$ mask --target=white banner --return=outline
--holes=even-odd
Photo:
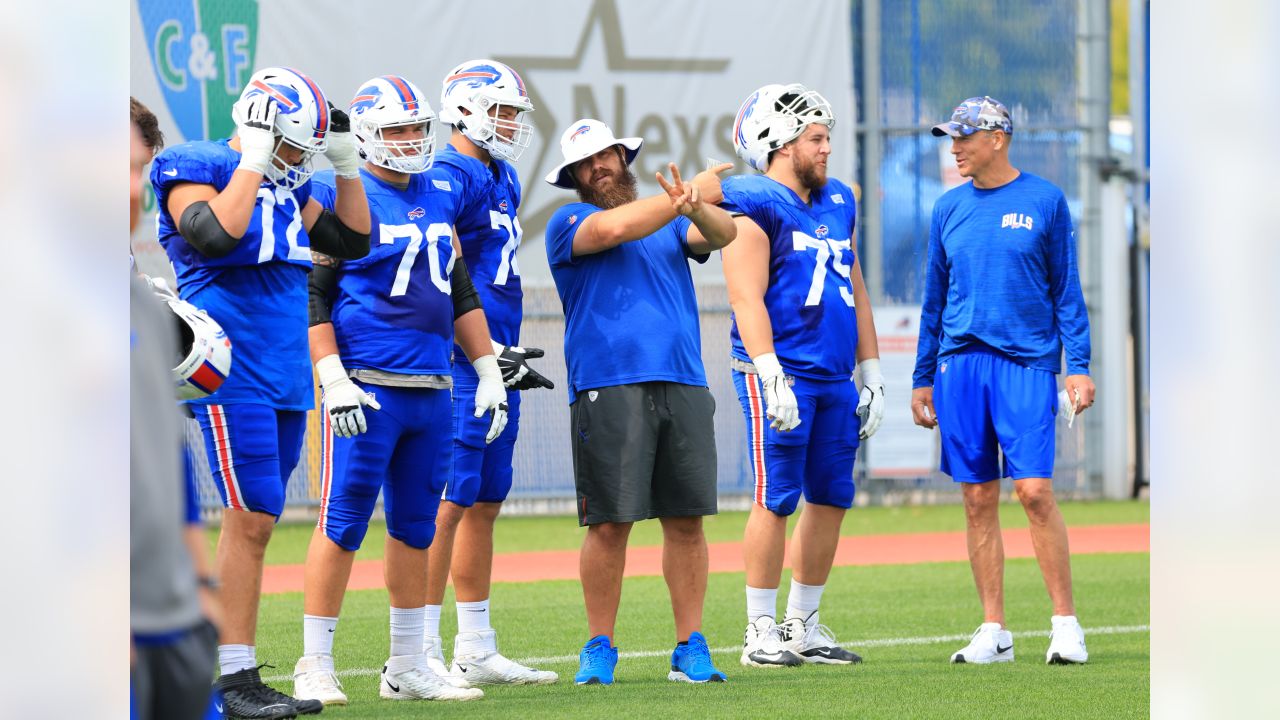
[[[483,3],[428,1],[339,2],[312,0],[138,0],[132,30],[132,93],[158,114],[170,143],[230,135],[229,106],[254,68],[283,64],[310,74],[336,104],[344,108],[361,83],[380,74],[402,74],[424,90],[437,112],[441,80],[452,67],[465,60],[488,57],[507,63],[522,75],[535,106],[533,143],[517,164],[525,193],[520,215],[525,234],[519,262],[526,285],[551,285],[543,244],[543,228],[552,211],[575,196],[541,180],[559,160],[558,135],[580,117],[594,117],[609,124],[617,136],[641,135],[647,143],[633,167],[643,195],[660,192],[653,174],[673,160],[687,177],[704,168],[708,158],[735,162],[730,133],[738,106],[755,88],[768,83],[800,82],[826,95],[836,113],[832,175],[852,184],[856,160],[850,2],[842,0],[779,4],[776,0],[541,0],[493,0]],[[698,282],[722,282],[718,257],[693,271]],[[143,269],[157,254],[155,243],[134,239]]]
[[[915,425],[910,408],[910,400],[918,340],[920,306],[885,306],[873,308],[882,369],[886,385],[886,400],[885,415],[878,431],[866,444],[866,462],[869,475],[873,477],[924,477],[938,469],[940,454],[937,431],[925,429]]]

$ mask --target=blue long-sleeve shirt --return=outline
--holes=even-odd
[[[1079,281],[1074,231],[1063,191],[1039,177],[1024,172],[1008,184],[992,189],[975,188],[971,183],[950,190],[937,201],[933,212],[913,388],[933,386],[938,359],[969,349],[991,349],[1024,366],[1059,372],[1065,346],[1068,374],[1088,374],[1091,350],[1088,318]]]

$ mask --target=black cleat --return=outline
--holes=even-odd
[[[228,675],[223,675],[214,683],[221,696],[221,711],[228,720],[275,720],[293,718],[300,714],[315,714],[321,712],[323,705],[319,700],[300,700],[284,694],[263,683],[260,677],[260,669],[267,664]]]

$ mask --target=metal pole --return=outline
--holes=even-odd
[[[1148,169],[1147,164],[1148,20],[1149,0],[1129,0],[1129,83],[1130,113],[1133,139],[1131,165],[1134,177],[1132,188],[1133,226],[1132,251],[1132,333],[1134,345],[1134,367],[1133,380],[1135,469],[1132,496],[1138,497],[1143,486],[1149,484],[1147,467],[1149,447],[1147,432],[1149,416],[1148,388],[1149,356],[1149,293],[1147,289],[1148,210],[1147,205]]]
[[[1101,165],[1108,156],[1109,112],[1109,20],[1108,3],[1104,0],[1079,0],[1078,11],[1077,48],[1079,74],[1078,95],[1082,140],[1079,158],[1081,213],[1078,228],[1080,266],[1082,285],[1091,320],[1094,376],[1101,403],[1127,403],[1127,397],[1114,397],[1107,394],[1107,378],[1095,370],[1111,365],[1105,360],[1108,353],[1125,353],[1124,342],[1100,334],[1102,314],[1109,309],[1102,305],[1103,239],[1101,220],[1102,185]],[[1096,410],[1084,415],[1086,445],[1084,463],[1087,485],[1092,490],[1105,490],[1109,483],[1104,480],[1107,437],[1125,433],[1127,428],[1107,427],[1103,413]]]
[[[868,291],[873,303],[877,305],[884,303],[883,267],[880,174],[882,155],[881,119],[881,33],[880,0],[862,0],[862,7],[862,84],[863,94],[861,106],[863,110],[861,120],[863,159],[862,168],[861,228],[863,251],[861,265]]]

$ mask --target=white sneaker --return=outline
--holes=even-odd
[[[950,663],[967,663],[986,664],[998,662],[1012,662],[1014,658],[1012,633],[1001,627],[1000,623],[983,623],[973,634],[970,642],[966,647],[951,655]]]
[[[476,632],[459,633],[455,639],[454,659],[449,672],[474,685],[491,684],[550,684],[558,681],[558,673],[531,668],[506,658],[497,651],[495,629]]]
[[[792,667],[804,664],[804,660],[783,646],[781,630],[772,617],[761,616],[748,624],[744,634],[743,649],[740,658],[740,663],[745,666],[764,667]]]
[[[295,665],[293,698],[302,699],[311,699],[320,701],[324,705],[347,705],[348,699],[341,688],[341,683],[335,674],[333,657],[328,655],[302,656]]]
[[[806,619],[795,617],[786,619],[779,627],[782,640],[782,647],[809,663],[832,664],[856,664],[862,662],[862,658],[854,652],[842,648],[829,628],[817,622],[817,610]]]
[[[449,670],[445,662],[442,650],[442,642],[440,637],[426,637],[424,643],[424,654],[426,655],[428,667],[438,676],[454,687],[461,688],[468,688],[472,686],[463,678],[454,676]]]
[[[1046,664],[1065,664],[1086,663],[1088,659],[1083,630],[1075,616],[1054,616],[1051,618],[1052,628],[1049,648],[1046,653]]]
[[[463,701],[483,698],[483,692],[475,688],[456,688],[434,673],[427,665],[425,654],[415,656],[394,656],[389,659],[382,670],[380,686],[380,695],[383,699],[398,700],[444,700]]]

